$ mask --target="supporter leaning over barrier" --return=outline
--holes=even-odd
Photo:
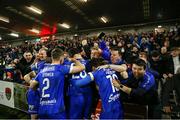
[[[16,66],[17,69],[19,69],[22,75],[23,76],[30,72],[31,71],[30,67],[32,63],[33,63],[35,58],[30,51],[26,51],[24,54],[22,59],[16,62],[14,62]]]
[[[145,71],[146,67],[146,62],[145,64],[144,60],[139,59],[134,62],[133,63],[132,67],[132,71],[129,71],[128,76],[126,83],[123,83],[122,85],[121,81],[117,80],[113,80],[113,83],[115,87],[126,93],[127,97],[126,96],[126,101],[139,104],[148,105],[148,118],[161,118],[161,114],[158,97],[156,85],[156,83],[153,75],[147,71]]]
[[[34,61],[34,57],[33,57],[31,52],[30,51],[26,51],[24,54],[23,58],[19,59],[21,60],[18,59],[14,59],[9,65],[13,67],[14,69],[14,77],[12,79],[15,81],[13,82],[23,83],[23,75],[24,75],[30,72],[31,71],[30,66],[33,62]]]

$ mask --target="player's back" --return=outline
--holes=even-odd
[[[53,114],[61,112],[65,110],[64,103],[64,83],[64,78],[65,74],[69,73],[69,68],[65,66],[61,65],[56,65],[48,64],[44,66],[44,67],[41,71],[37,76],[36,80],[39,82],[40,94],[40,103],[39,114]]]
[[[103,111],[108,112],[112,111],[114,109],[123,107],[121,105],[121,102],[119,98],[120,96],[119,90],[113,86],[112,81],[113,79],[117,79],[117,75],[114,73],[116,72],[111,69],[100,69],[93,72],[93,77],[94,75],[95,81],[96,83],[99,88],[99,92],[102,102]]]
[[[69,81],[69,93],[67,94],[72,95],[84,93],[91,92],[91,88],[90,84],[83,86],[80,87],[72,85],[71,83],[76,80],[82,79],[86,77],[87,76],[87,72],[85,71],[88,71],[89,67],[88,69],[88,61],[86,60],[80,60],[81,64],[83,64],[85,66],[86,70],[84,70],[78,73],[73,74],[68,78],[70,78]],[[75,65],[73,64],[75,63],[71,63],[71,66]]]

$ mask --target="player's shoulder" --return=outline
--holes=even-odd
[[[103,68],[99,69],[97,69],[94,71],[93,72],[94,75],[98,75],[98,76],[103,74],[105,71],[105,69]]]
[[[73,63],[67,59],[65,59],[63,65],[71,65]]]
[[[43,66],[46,67],[50,66],[52,64],[48,63],[44,63]]]
[[[57,71],[67,74],[68,70],[69,72],[71,68],[71,65],[66,65],[60,64],[56,66],[56,71]]]

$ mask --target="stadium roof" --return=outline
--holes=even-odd
[[[43,28],[44,32],[48,32],[50,30],[52,33],[56,31],[59,33],[77,31],[87,29],[91,29],[104,27],[117,26],[131,24],[150,22],[163,20],[174,19],[180,18],[180,1],[178,0],[118,0],[0,0],[0,37],[4,40],[11,40],[16,38],[10,35],[11,32],[19,34],[19,38],[25,38],[31,36],[36,36],[40,29],[41,33]]]

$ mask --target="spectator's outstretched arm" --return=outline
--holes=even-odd
[[[119,80],[113,80],[113,85],[117,88],[121,90],[129,95],[131,94],[132,89],[129,87],[122,85]]]
[[[110,64],[106,64],[108,65],[103,65],[98,67],[98,69],[105,68],[110,68],[118,72],[123,72],[127,70],[127,68],[126,64],[118,65]]]
[[[146,92],[146,90],[142,88],[139,87],[135,89],[133,89],[127,86],[121,84],[119,80],[113,80],[113,85],[117,88],[121,90],[131,96],[137,96],[135,97],[139,96],[139,97],[143,96]]]

